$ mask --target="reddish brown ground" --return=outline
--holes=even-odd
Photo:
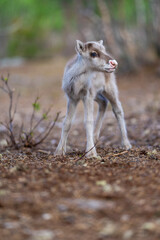
[[[100,240],[104,239],[115,240],[128,239],[153,240],[160,239],[160,104],[160,97],[159,93],[160,82],[155,69],[149,69],[145,68],[137,74],[131,74],[117,79],[120,91],[120,97],[124,107],[129,135],[133,148],[127,152],[119,147],[119,132],[114,118],[109,107],[104,123],[100,141],[97,148],[101,159],[87,159],[83,156],[85,145],[85,134],[82,123],[83,119],[81,106],[70,135],[68,144],[71,153],[67,157],[55,158],[53,153],[60,137],[60,127],[56,127],[48,141],[37,149],[28,149],[14,150],[10,148],[1,150],[0,163],[0,239],[7,240],[77,240]],[[60,91],[61,79],[65,60],[59,60],[46,63],[31,63],[15,69],[3,69],[0,73],[5,74],[8,70],[11,74],[12,84],[21,91],[21,102],[18,110],[27,118],[31,111],[31,105],[37,92],[41,93],[43,105],[47,106],[52,103],[54,104],[53,115],[61,109],[63,117],[65,110],[65,99]],[[7,98],[1,93],[0,102],[1,119],[5,119],[7,110]],[[21,114],[16,114],[17,123],[23,120]]]

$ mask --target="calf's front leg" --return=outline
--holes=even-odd
[[[65,117],[62,129],[61,138],[59,142],[58,146],[55,152],[55,155],[65,155],[66,151],[66,147],[67,139],[69,132],[69,131],[71,127],[72,120],[74,116],[77,104],[78,103],[70,99],[68,99],[67,108],[67,110],[66,117]]]
[[[88,93],[87,96],[86,95],[83,101],[84,105],[85,120],[84,118],[85,123],[86,133],[87,140],[86,153],[87,153],[86,155],[88,158],[97,157],[97,154],[96,149],[94,145],[93,135],[94,127],[93,110],[94,101],[90,93]]]
[[[99,94],[96,97],[95,101],[98,103],[99,107],[98,106],[98,111],[96,120],[94,128],[94,137],[95,143],[97,142],[99,138],[100,132],[102,125],[102,124],[104,117],[108,102],[108,101],[103,95]]]

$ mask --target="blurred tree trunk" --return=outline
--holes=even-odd
[[[86,41],[94,40],[98,40],[96,41],[103,39],[105,45],[107,44],[106,39],[105,32],[104,34],[101,18],[97,15],[90,9],[84,9],[80,11],[81,15],[79,19],[79,23],[81,27],[81,32],[82,32],[84,36]]]
[[[116,58],[117,59],[121,61],[121,70],[124,71],[128,71],[135,70],[137,66],[136,67],[136,63],[135,59],[131,53],[131,49],[128,41],[128,37],[127,32],[124,27],[123,29],[119,24],[116,30],[115,24],[114,22],[114,26],[113,26],[108,7],[104,0],[99,0],[98,2],[100,11],[101,13],[104,30],[106,37],[107,43],[111,52]],[[118,35],[117,39],[116,36],[116,35]],[[121,2],[121,4],[123,3],[125,2]],[[119,38],[119,42],[118,40]]]
[[[153,34],[152,38],[153,36],[153,41],[155,45],[156,51],[157,49],[157,53],[160,57],[160,1],[158,0],[150,0],[151,9],[152,13],[152,22]]]
[[[145,58],[144,53],[147,49],[148,42],[146,32],[146,14],[144,0],[135,0],[136,11],[136,15],[137,29],[138,30],[137,35],[137,54],[139,59],[144,61]]]
[[[114,34],[112,28],[112,22],[110,17],[109,10],[106,3],[102,0],[99,0],[98,3],[98,4],[102,19],[102,23],[104,31],[107,44],[107,47],[115,57],[116,55],[120,56],[121,54],[119,47],[117,45]]]

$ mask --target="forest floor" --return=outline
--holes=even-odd
[[[105,239],[114,240],[128,239],[135,240],[160,240],[160,104],[160,96],[159,92],[160,84],[157,68],[145,67],[136,74],[128,74],[124,76],[117,76],[117,81],[119,88],[121,101],[124,109],[129,138],[133,147],[130,151],[124,151],[120,146],[119,133],[116,121],[109,106],[103,126],[100,140],[97,145],[97,150],[102,159],[88,159],[84,156],[85,144],[85,131],[83,125],[82,105],[79,106],[76,119],[69,136],[68,145],[69,154],[65,157],[54,157],[54,151],[58,143],[60,136],[62,120],[57,124],[47,142],[35,149],[23,148],[17,151],[11,148],[1,149],[0,162],[0,239],[7,240],[82,240],[101,240]],[[32,110],[32,104],[38,91],[42,98],[42,105],[45,107],[52,103],[56,103],[53,109],[53,116],[60,110],[62,117],[65,113],[66,101],[61,89],[61,78],[63,74],[65,58],[51,61],[35,63],[27,63],[16,68],[6,68],[0,69],[0,73],[5,75],[9,71],[12,85],[22,93],[16,118],[17,123],[27,120]],[[7,118],[8,98],[1,92],[0,99],[1,121]]]

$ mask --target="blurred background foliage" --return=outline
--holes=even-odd
[[[0,58],[19,56],[26,58],[44,58],[52,57],[58,54],[70,55],[74,53],[75,40],[80,39],[84,41],[93,40],[98,40],[103,39],[109,51],[120,60],[125,62],[125,69],[132,70],[136,69],[139,64],[149,63],[157,60],[160,55],[160,0],[13,0],[0,0],[0,7],[1,11],[0,18]]]

